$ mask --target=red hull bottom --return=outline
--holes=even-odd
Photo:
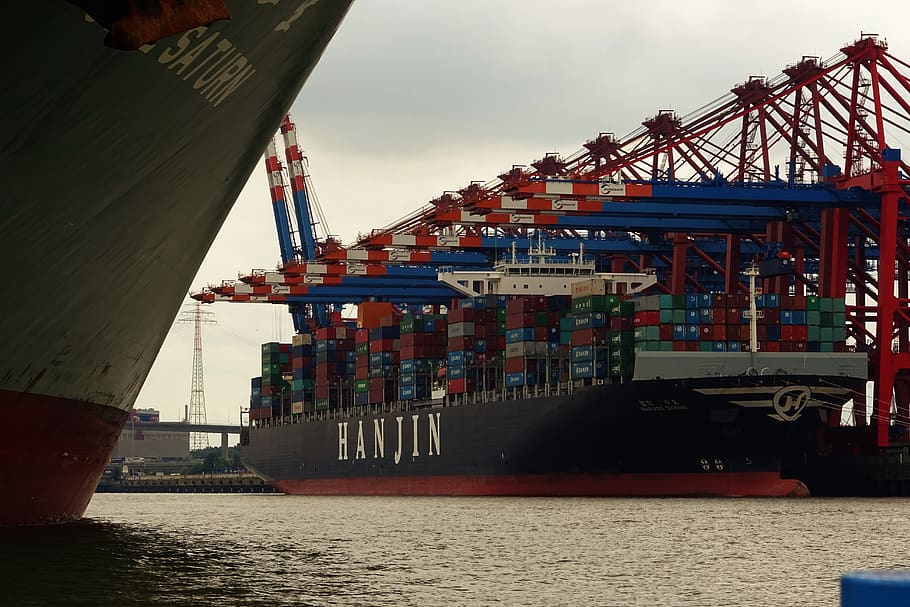
[[[61,398],[0,390],[0,426],[5,430],[0,445],[0,525],[19,525],[57,523],[79,519],[83,514],[95,490],[128,415],[128,411]]]
[[[294,495],[427,495],[492,496],[549,496],[634,497],[706,496],[723,497],[808,497],[808,488],[799,480],[781,478],[777,472],[756,472],[751,473],[633,474],[573,474],[450,476],[316,479],[308,480],[275,480],[270,483],[284,493]]]

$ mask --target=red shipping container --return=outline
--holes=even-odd
[[[290,353],[291,349],[291,345],[282,343],[280,344],[279,345],[279,352],[282,353]]]
[[[449,311],[448,316],[448,323],[451,324],[461,322],[473,322],[476,318],[476,310],[472,308],[456,308]]]
[[[384,339],[380,340],[372,340],[370,343],[370,353],[397,351],[400,347],[400,344],[399,340],[391,339]]]
[[[742,317],[742,310],[739,308],[730,308],[726,308],[725,317],[727,324],[740,324]],[[715,314],[715,320],[718,318]]]
[[[613,331],[628,331],[634,329],[634,319],[627,317],[610,317],[610,329]]]
[[[683,343],[685,343],[685,347],[686,351],[692,351],[696,352],[700,350],[699,342],[695,341],[687,341]]]
[[[845,342],[834,342],[833,347],[834,352],[845,352],[847,351],[847,347]]]
[[[763,325],[757,325],[757,336],[758,340],[762,342],[767,340],[767,327]],[[748,338],[749,334],[748,333],[749,329],[747,327],[745,335],[743,334],[744,338]]]
[[[474,350],[475,342],[473,336],[464,336],[460,337],[448,338],[448,351],[467,350]]]
[[[606,343],[606,329],[601,327],[596,328],[577,329],[571,332],[571,342],[573,346],[594,345],[602,345]]]
[[[731,341],[737,341],[742,339],[743,330],[742,325],[738,324],[728,324],[726,327],[726,331],[727,339]]]
[[[686,351],[687,349],[686,345],[687,343],[686,341],[674,340],[672,343],[673,351],[676,352]]]
[[[449,393],[459,393],[472,392],[476,391],[476,380],[460,378],[461,379],[450,379],[447,383],[447,388]]]
[[[762,343],[762,347],[760,347],[760,351],[775,352],[781,352],[780,346],[780,342],[772,341],[767,341]]]
[[[806,325],[793,325],[793,331],[794,341],[799,341],[804,342],[808,340],[808,329]]]
[[[727,299],[727,295],[723,293],[712,293],[711,296],[712,303],[712,307],[718,308],[722,308],[726,307]]]
[[[699,339],[704,340],[709,340],[713,339],[713,331],[712,329],[713,325],[699,325]]]
[[[510,358],[505,358],[505,372],[508,373],[524,372],[526,359],[523,357],[514,357]]]
[[[780,314],[779,309],[775,308],[764,308],[762,311],[765,324],[780,324]]]
[[[713,339],[719,341],[726,341],[728,338],[727,334],[726,325],[720,324],[716,324],[712,326]]]
[[[795,340],[794,339],[793,325],[781,325],[780,328],[780,335],[781,341],[788,342]]]
[[[793,298],[788,295],[781,295],[779,298],[779,309],[784,310],[794,310],[794,302]]]
[[[659,334],[660,340],[664,341],[668,341],[672,340],[674,333],[674,328],[672,324],[661,324],[659,330]]]
[[[549,332],[549,327],[543,327],[539,326],[534,328],[534,335],[535,341],[547,341]]]
[[[273,386],[269,385],[263,385],[265,386],[261,386],[260,392],[261,396],[271,396],[273,392]]]
[[[654,326],[660,324],[660,313],[659,309],[654,311],[639,311],[634,313],[633,322],[633,326]]]
[[[357,329],[355,332],[355,344],[365,343],[369,343],[369,329]]]
[[[508,314],[507,313],[505,322],[507,330],[522,328],[528,328],[535,327],[536,321],[536,313],[532,312]]]
[[[534,312],[547,310],[547,306],[546,299],[541,296],[515,296],[507,300],[505,308],[507,316],[514,313]]]
[[[807,349],[807,343],[804,341],[792,341],[793,351],[798,352],[805,352]]]

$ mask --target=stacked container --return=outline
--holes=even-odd
[[[370,329],[369,352],[369,372],[368,403],[375,404],[386,402],[391,402],[397,399],[397,381],[400,356],[400,315],[390,315],[382,318],[379,322],[380,326]]]
[[[348,379],[352,377],[355,366],[354,349],[354,340],[350,330],[343,326],[318,329],[316,333],[315,356],[316,360],[315,375],[315,411],[322,411],[348,405]]]
[[[260,408],[259,419],[276,418],[289,413],[292,393],[291,384],[292,373],[290,357],[292,345],[273,342],[261,344],[261,359]]]
[[[566,323],[566,328],[570,328],[571,361],[570,378],[574,380],[591,380],[614,376],[630,375],[633,366],[634,306],[629,302],[621,302],[618,295],[606,293],[605,281],[592,279],[574,283],[572,287],[571,323]]]
[[[446,357],[447,324],[446,317],[439,315],[422,315],[406,314],[402,316],[400,327],[400,351],[399,400],[425,399],[431,396],[434,381],[441,363]]]
[[[369,350],[370,336],[370,328],[358,328],[355,332],[355,361],[354,392],[353,397],[355,405],[365,405],[369,403],[370,354]]]
[[[253,377],[251,380],[250,403],[250,419],[255,420],[262,419],[262,397],[261,393],[262,381],[262,377]]]
[[[558,296],[518,296],[509,298],[505,305],[505,387],[509,388],[550,383],[557,384],[560,378],[560,344],[559,321],[567,306],[567,298]]]
[[[476,392],[476,368],[474,364],[476,320],[479,314],[479,309],[475,307],[473,299],[468,298],[456,301],[448,312],[446,376],[448,392],[454,394]]]
[[[312,413],[315,409],[315,391],[314,342],[312,334],[296,334],[292,337],[291,350],[291,361],[292,375],[291,388],[292,392],[291,403],[291,410],[292,414]]]

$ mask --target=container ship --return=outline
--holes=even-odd
[[[0,424],[10,432],[0,445],[0,524],[22,524],[66,521],[82,516],[130,410],[203,257],[254,166],[259,153],[302,86],[350,6],[347,0],[272,2],[158,1],[139,3],[88,1],[20,3],[5,18],[2,38],[10,60],[5,63],[0,158],[3,167],[4,213],[0,223],[0,247],[8,286],[2,312],[3,338],[0,342]]]
[[[557,266],[543,258],[520,261],[514,258],[478,275],[440,272],[439,280],[469,293],[446,307],[401,312],[387,304],[363,304],[356,325],[326,327],[294,337],[291,343],[263,343],[261,376],[252,378],[248,427],[241,437],[243,463],[281,491],[290,494],[397,495],[672,496],[803,496],[812,491],[791,465],[815,454],[823,428],[839,423],[841,407],[857,394],[867,377],[866,354],[847,351],[844,299],[757,293],[752,270],[752,292],[731,294],[642,295],[654,282],[653,275],[597,275],[582,255]]]

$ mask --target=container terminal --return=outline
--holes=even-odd
[[[907,493],[910,345],[910,244],[906,227],[907,166],[896,143],[910,125],[910,65],[890,54],[884,38],[865,34],[828,59],[803,57],[774,76],[753,76],[689,115],[662,108],[625,137],[602,131],[569,157],[554,153],[433,199],[410,216],[347,245],[316,230],[321,211],[308,194],[311,180],[290,117],[281,124],[285,161],[271,142],[265,160],[281,257],[281,265],[210,285],[192,295],[195,300],[287,305],[297,333],[291,342],[262,344],[262,366],[251,380],[244,463],[282,491],[298,493],[373,494],[672,495],[886,495]],[[357,319],[342,319],[344,305],[357,305]]]

